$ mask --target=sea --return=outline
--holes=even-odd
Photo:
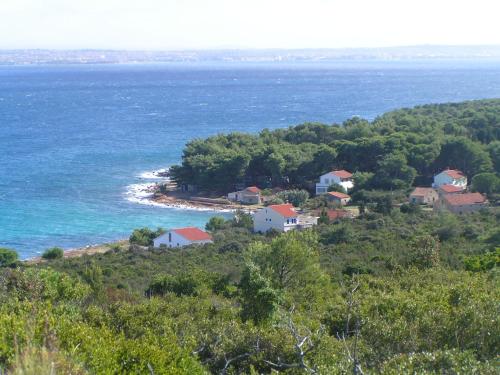
[[[255,133],[265,128],[282,128],[306,122],[339,123],[356,115],[371,120],[386,111],[423,104],[500,97],[500,61],[433,61],[363,61],[252,63],[243,62],[88,65],[46,65],[0,66],[0,247],[15,248],[23,259],[35,256],[54,245],[69,249],[127,238],[134,228],[197,226],[203,228],[210,216],[231,214],[157,205],[151,202],[147,187],[159,181],[156,172],[181,161],[183,146],[190,140],[233,131]]]

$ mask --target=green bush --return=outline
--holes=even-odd
[[[500,248],[497,248],[495,251],[480,255],[468,256],[464,258],[464,265],[466,270],[476,272],[486,271],[500,266]]]
[[[296,190],[288,190],[282,191],[276,194],[276,197],[280,199],[284,202],[286,202],[290,203],[294,206],[296,207],[300,207],[306,202],[309,197],[309,193],[305,190],[300,190],[294,189]]]
[[[192,296],[197,294],[197,288],[199,285],[199,281],[195,279],[192,274],[181,274],[176,276],[168,275],[162,275],[156,276],[145,293],[149,296],[163,296],[169,293],[174,293],[178,296],[185,295]]]
[[[215,217],[211,217],[205,226],[205,230],[213,232],[219,230],[220,230],[226,227],[226,221],[223,217],[217,216],[213,216]]]
[[[64,254],[64,250],[58,247],[54,247],[49,249],[48,249],[42,254],[42,258],[47,260],[51,260],[58,259],[62,258]]]
[[[4,248],[0,248],[0,267],[8,267],[12,266],[16,264],[18,260],[18,255],[16,251],[10,249]]]
[[[152,246],[154,242],[154,239],[166,232],[161,228],[159,228],[155,231],[148,228],[141,228],[139,229],[135,229],[129,238],[129,243],[144,246]]]

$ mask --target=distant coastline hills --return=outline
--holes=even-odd
[[[347,60],[380,60],[384,61],[401,60],[432,60],[436,59],[469,60],[500,60],[500,45],[468,46],[416,46],[375,48],[312,49],[232,49],[161,51],[102,50],[85,49],[81,50],[18,49],[12,50],[0,50],[0,65],[47,64],[87,64],[142,63],[181,62],[297,62],[308,61],[313,62]]]

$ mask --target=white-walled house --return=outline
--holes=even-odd
[[[229,193],[227,197],[228,200],[248,204],[261,204],[261,190],[255,186],[245,188],[244,190]]]
[[[299,215],[295,210],[292,204],[281,204],[277,205],[270,205],[255,212],[253,216],[254,226],[254,231],[264,233],[272,229],[284,232],[297,228],[299,221]]]
[[[179,247],[186,246],[194,244],[199,244],[212,243],[212,236],[208,233],[195,227],[187,227],[183,228],[173,229],[156,238],[154,241],[154,247],[160,247],[160,245],[164,245],[168,247]]]
[[[447,169],[434,176],[434,182],[431,187],[437,188],[443,185],[451,185],[462,188],[464,191],[467,186],[467,177],[459,170],[453,169]]]
[[[337,184],[342,186],[346,191],[353,188],[353,182],[352,175],[350,172],[343,170],[336,170],[327,173],[321,176],[318,183],[316,183],[316,195],[323,194],[328,192],[328,187],[333,184]]]

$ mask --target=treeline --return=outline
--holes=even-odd
[[[470,178],[480,173],[500,173],[500,99],[473,101],[455,104],[429,105],[390,112],[379,117],[371,123],[360,118],[353,118],[340,125],[329,125],[310,123],[273,131],[265,130],[256,135],[234,133],[193,140],[186,145],[182,157],[182,164],[171,168],[171,174],[178,183],[192,184],[207,192],[226,192],[238,184],[254,184],[264,187],[278,186],[285,187],[308,187],[322,174],[334,168],[346,169],[357,173],[358,187],[365,189],[403,189],[415,184],[429,184],[434,173],[448,167],[462,170]]]

